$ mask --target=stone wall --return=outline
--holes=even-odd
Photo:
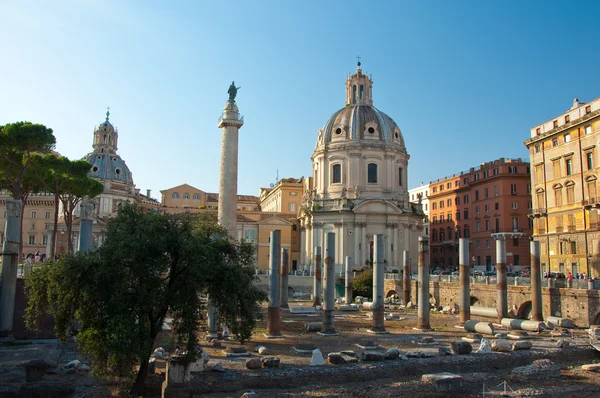
[[[25,292],[25,280],[21,278],[18,278],[16,287],[15,308],[13,322],[13,335],[15,339],[27,339],[54,338],[54,318],[47,314],[43,315],[40,319],[39,327],[40,331],[36,332],[28,330],[25,326],[25,310],[27,306],[27,298]]]
[[[559,316],[571,319],[579,326],[586,326],[600,323],[600,296],[598,290],[567,289],[557,288],[542,288],[543,313],[544,317],[551,316]],[[529,286],[508,286],[508,303],[510,315],[523,318],[527,317],[531,309],[531,295]],[[443,306],[455,304],[459,306],[459,283],[430,282],[430,296],[434,298],[437,304]],[[497,297],[496,285],[471,284],[471,305],[495,308]],[[385,287],[386,297],[394,293],[402,297],[402,280],[385,280]],[[417,302],[417,281],[411,281],[411,298],[412,302]]]

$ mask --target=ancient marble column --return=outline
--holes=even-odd
[[[459,295],[459,325],[463,325],[466,321],[470,320],[470,279],[469,256],[469,240],[466,238],[459,238],[459,245]]]
[[[221,161],[220,166],[219,192],[218,205],[218,221],[228,232],[234,239],[237,235],[236,219],[237,205],[238,167],[238,133],[243,124],[243,118],[239,118],[239,111],[234,99],[230,99],[224,107],[222,116],[217,126],[222,129]]]
[[[314,290],[313,291],[313,306],[321,306],[322,279],[321,281],[322,275],[322,266],[321,247],[316,245],[314,252],[315,253],[313,262],[314,264],[314,274],[313,279],[314,281],[313,286]]]
[[[378,334],[387,333],[384,324],[384,264],[383,262],[385,253],[384,244],[384,236],[381,234],[376,234],[373,236],[374,244],[373,277],[373,301],[372,305],[373,317],[373,324],[369,332]]]
[[[411,278],[410,259],[410,255],[409,251],[405,250],[403,252],[403,304],[406,306],[411,300]]]
[[[346,255],[345,260],[345,303],[348,305],[352,303],[353,294],[352,285],[352,258]]]
[[[307,258],[306,253],[307,249],[306,234],[306,229],[303,225],[301,228],[301,243],[300,245],[301,249],[301,253],[300,264],[303,270],[304,269],[305,269],[307,265],[307,261],[306,260]]]
[[[418,271],[418,312],[417,329],[422,330],[430,330],[430,318],[429,313],[430,309],[429,296],[429,268],[426,264],[426,254],[428,250],[428,236],[421,236],[418,238],[419,246]]]
[[[288,248],[282,248],[281,251],[280,282],[281,280],[280,297],[280,308],[285,309],[289,309],[288,300],[288,277],[289,269]]]
[[[502,319],[508,317],[508,308],[507,285],[507,275],[506,252],[506,243],[504,235],[499,234],[495,236],[496,240],[496,263],[497,285],[497,303],[498,323],[500,323]]]
[[[540,257],[540,241],[530,241],[531,267],[531,281],[532,303],[532,311],[531,313],[533,321],[543,321],[542,308],[542,285],[541,280]]]
[[[335,233],[330,232],[326,234],[325,247],[325,263],[324,282],[325,286],[323,310],[323,325],[320,334],[325,336],[340,335],[336,332],[334,324],[335,302],[335,243]]]
[[[269,297],[267,327],[267,332],[266,336],[269,338],[281,337],[280,303],[279,300],[280,293],[279,282],[280,250],[280,230],[274,230],[270,232],[269,255],[269,288],[270,292]]]
[[[5,199],[7,214],[4,236],[5,235],[2,252],[2,267],[0,275],[0,337],[7,337],[12,334],[16,292],[17,272],[19,257],[20,230],[22,202],[19,200]]]
[[[80,205],[80,220],[79,235],[79,239],[78,252],[83,253],[87,252],[92,248],[93,234],[93,213],[94,205],[88,201],[82,201]]]

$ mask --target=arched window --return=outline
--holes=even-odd
[[[377,183],[377,164],[373,163],[369,163],[371,164],[368,164],[368,183]]]
[[[361,84],[360,86],[359,97],[361,100],[364,99],[364,86]]]
[[[403,186],[403,169],[401,166],[398,170],[399,174],[399,186]]]
[[[463,231],[463,234],[464,238],[469,238],[469,230],[466,226]]]
[[[432,241],[435,242],[437,241],[437,231],[438,230],[434,229],[432,231]]]
[[[444,241],[445,239],[445,234],[443,229],[441,229],[440,232],[439,236],[440,240],[440,241]]]
[[[356,102],[357,88],[355,84],[353,87],[352,99],[352,103],[355,104],[356,104]]]
[[[340,164],[336,164],[332,166],[332,183],[341,183],[341,166]]]
[[[107,144],[107,135],[104,135],[104,144]]]
[[[448,240],[452,240],[453,239],[452,234],[452,230],[450,226],[449,228],[448,226],[447,231]]]

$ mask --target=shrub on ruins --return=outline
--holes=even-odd
[[[56,320],[55,333],[63,340],[67,339],[75,322],[80,326],[77,341],[79,349],[91,358],[94,374],[108,375],[139,366],[131,392],[131,396],[138,396],[143,388],[155,339],[161,330],[167,315],[173,318],[173,326],[178,345],[187,355],[186,360],[193,361],[198,353],[196,349],[199,324],[205,313],[201,295],[209,294],[218,311],[220,321],[228,325],[232,333],[243,341],[249,338],[260,314],[259,303],[267,299],[265,294],[254,286],[254,269],[248,266],[253,256],[251,245],[234,240],[210,218],[191,214],[170,215],[147,212],[137,206],[125,205],[109,224],[103,245],[91,253],[67,255],[58,262],[45,264],[33,271],[26,281],[29,300],[26,317],[28,327],[34,328],[39,315],[47,310]]]
[[[358,296],[367,297],[373,297],[373,270],[369,269],[362,272],[353,280],[352,285],[353,294],[353,298]]]

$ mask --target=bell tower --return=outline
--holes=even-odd
[[[373,105],[372,94],[372,79],[362,72],[361,66],[360,57],[356,57],[358,58],[356,73],[347,77],[346,84],[346,105]]]

